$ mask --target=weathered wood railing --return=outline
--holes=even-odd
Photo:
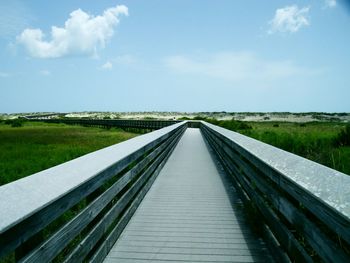
[[[260,226],[262,232],[273,248],[274,253],[279,256],[279,261],[306,262],[320,261],[331,262],[350,262],[350,176],[341,173],[311,161],[242,135],[202,121],[201,130],[209,144],[218,155],[226,171],[232,176],[233,182],[246,204],[257,210],[258,220],[255,225]]]
[[[85,119],[35,119],[33,118],[29,120],[36,121],[41,121],[49,123],[62,123],[75,125],[90,126],[95,126],[107,128],[117,127],[120,128],[125,128],[148,129],[152,130],[159,129],[181,122],[176,120],[120,120],[107,120]]]
[[[0,187],[0,257],[21,262],[48,262],[55,260],[66,262],[100,262],[106,255],[120,234],[167,159],[172,150],[186,128],[186,123],[182,122],[129,140],[86,155],[57,166]]]
[[[95,152],[14,182],[0,187],[0,263],[2,257],[15,259],[20,262],[49,262],[53,260],[63,262],[100,262],[106,255],[120,234],[167,159],[186,127],[200,127],[205,138],[217,154],[228,174],[232,176],[232,181],[249,210],[258,219],[255,223],[269,244],[278,261],[309,262],[317,261],[334,262],[350,262],[350,176],[341,173],[295,155],[239,134],[205,122],[182,122]]]

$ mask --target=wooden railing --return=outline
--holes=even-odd
[[[86,155],[57,166],[0,187],[0,258],[10,261],[29,262],[49,262],[53,260],[64,262],[100,262],[107,254],[141,201],[186,128],[186,123],[182,122],[129,140]]]
[[[49,123],[62,123],[74,125],[90,126],[94,126],[106,128],[118,127],[119,128],[129,128],[144,129],[148,129],[152,130],[159,129],[181,122],[176,120],[107,120],[85,119],[36,119],[32,118],[31,121],[41,121]]]
[[[121,233],[187,127],[200,127],[209,146],[213,148],[244,202],[248,213],[256,219],[254,228],[264,236],[275,256],[282,262],[311,262],[315,261],[336,262],[350,262],[350,176],[341,173],[316,163],[245,136],[205,122],[181,122],[106,148],[0,187],[0,260],[26,262],[101,262]]]
[[[225,169],[232,177],[232,181],[239,192],[247,207],[250,207],[250,212],[255,214],[255,225],[268,241],[279,261],[306,262],[320,261],[331,262],[350,262],[350,176],[344,174],[303,158],[245,136],[202,121],[201,130],[209,144],[218,155]]]

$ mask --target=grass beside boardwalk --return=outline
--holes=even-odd
[[[25,122],[22,127],[14,127],[0,123],[0,185],[2,185],[48,168],[78,157],[91,152],[137,136],[139,134],[127,132],[117,129],[111,129],[109,130],[97,128],[90,128],[78,126],[71,126],[63,124],[49,124],[43,123]]]
[[[345,129],[344,123],[322,122],[321,123],[313,122],[311,123],[302,124],[294,123],[249,123],[254,129],[243,132],[247,135],[285,150],[294,153],[342,172],[350,175],[350,146],[339,144],[337,139],[341,131]]]
[[[264,142],[314,161],[347,174],[350,175],[350,126],[346,129],[346,124],[335,122],[318,122],[302,123],[280,122],[243,122],[232,120],[224,121],[220,121],[213,119],[207,119],[205,120],[225,128],[236,131]]]

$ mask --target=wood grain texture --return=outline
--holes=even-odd
[[[256,206],[265,220],[266,223],[269,227],[279,242],[292,260],[298,262],[312,262],[311,258],[307,254],[303,248],[296,239],[286,226],[283,225],[277,215],[268,207],[264,201],[249,184],[244,178],[240,171],[228,157],[224,152],[222,147],[216,143],[210,135],[206,135],[212,140],[212,145],[221,157],[222,161],[227,169],[234,177],[236,181],[238,181],[240,186],[244,189],[245,193],[249,196],[249,200],[255,203]],[[263,227],[263,221],[259,224]]]
[[[110,226],[116,219],[140,189],[147,180],[153,173],[157,167],[162,161],[164,157],[168,153],[173,142],[177,136],[181,136],[181,129],[177,135],[168,146],[155,160],[144,172],[133,184],[128,190],[113,206],[94,227],[88,234],[72,252],[66,259],[65,262],[82,262],[87,255],[93,249],[96,244],[107,231]]]
[[[281,167],[285,167],[282,164],[283,158],[289,158],[291,163],[300,163],[305,165],[301,168],[297,166],[291,167],[288,166],[284,169],[289,171],[298,170],[298,173],[303,173],[298,177],[307,178],[328,178],[329,183],[319,182],[324,186],[319,185],[320,189],[313,192],[326,192],[331,185],[336,183],[332,181],[332,174],[337,181],[338,187],[345,187],[340,184],[348,185],[349,181],[348,176],[336,171],[300,157],[247,137],[219,127],[208,124],[202,122],[203,129],[209,131],[215,136],[219,137],[228,145],[246,159],[259,170],[276,183],[279,187],[285,191],[299,202],[303,204],[306,208],[337,234],[350,244],[350,218],[339,212],[339,207],[348,206],[350,202],[344,202],[340,203],[342,199],[346,200],[346,197],[342,197],[338,200],[333,199],[334,203],[339,203],[337,206],[332,206],[324,200],[305,188],[306,185],[302,186],[281,172],[281,168],[277,169],[278,159],[275,161],[276,157],[280,156]],[[274,162],[261,159],[266,159],[266,153],[271,154],[270,160],[274,160]],[[251,154],[255,146],[258,150],[259,153]],[[236,138],[242,141],[239,144],[231,138]],[[344,195],[346,191],[344,193],[332,193],[335,195]],[[311,189],[316,189],[312,184],[308,187]],[[243,145],[247,146],[245,149]],[[338,190],[333,191],[338,192]]]
[[[318,211],[316,214],[321,222],[327,225],[331,225],[330,221],[335,221],[340,222],[345,218],[334,211],[330,214],[326,215],[332,208],[317,198],[316,198],[304,189],[264,163],[255,156],[252,156],[248,151],[219,133],[203,125],[202,129],[210,143],[216,150],[221,157],[226,166],[240,183],[244,190],[255,203],[271,229],[290,256],[298,254],[302,257],[305,257],[305,251],[302,251],[296,240],[288,229],[279,223],[287,220],[298,234],[304,236],[306,240],[309,244],[323,260],[327,261],[346,262],[350,262],[350,257],[332,238],[328,236],[329,230],[325,231],[325,227],[321,228],[308,218],[299,207],[295,207],[295,201],[288,199],[293,197],[298,196],[297,201],[307,208],[318,202],[317,208],[327,207],[322,211]],[[339,228],[339,223],[330,230],[338,234]],[[342,233],[342,237],[346,237],[350,232]],[[324,222],[325,214],[328,221]],[[279,218],[281,214],[284,218]],[[346,224],[342,226],[347,228]]]
[[[0,187],[0,193],[7,196],[6,200],[0,200],[0,207],[2,211],[0,223],[0,257],[14,250],[44,228],[50,223],[80,201],[98,188],[108,180],[130,165],[133,162],[168,139],[180,130],[186,128],[185,123],[180,123],[171,127],[167,127],[161,130],[150,133],[95,152],[41,172],[23,179]]]
[[[228,184],[227,179],[215,162],[207,147],[199,130],[188,128],[137,210],[118,240],[106,258],[104,262],[130,262],[140,260],[144,262],[151,262],[155,260],[164,261],[205,262],[210,260],[218,262],[248,262],[273,261],[266,248],[264,242],[255,235],[247,226],[241,208],[242,204],[233,188]]]
[[[177,132],[165,142],[159,146],[124,175],[107,190],[70,221],[51,237],[21,261],[22,262],[47,262],[51,260],[68,245],[70,241],[82,231],[105,207],[125,186],[139,174],[139,172],[152,162],[156,156],[170,144],[177,134]]]

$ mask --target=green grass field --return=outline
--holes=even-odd
[[[96,150],[132,138],[138,134],[115,129],[108,130],[104,129],[75,126],[70,126],[62,124],[51,124],[26,122],[23,127],[12,127],[0,122],[0,185],[10,182],[67,161]],[[316,122],[303,124],[283,122],[253,122],[217,121],[212,119],[210,122],[241,133],[317,162],[350,175],[350,146],[337,143],[338,136],[345,127],[345,123],[327,122]]]
[[[301,125],[296,123],[249,123],[254,129],[245,132],[247,135],[288,151],[294,153],[342,172],[350,174],[350,146],[342,146],[337,143],[337,137],[341,130],[345,128],[345,124],[335,123],[318,123],[314,122]]]
[[[90,128],[78,126],[70,126],[62,124],[50,124],[29,122],[25,122],[22,127],[14,127],[0,123],[0,185],[2,185],[37,172],[78,157],[88,153],[137,136],[139,134],[126,132],[118,129],[111,129],[109,130],[97,128]]]
[[[350,144],[349,146],[350,137],[349,128],[345,133],[345,123],[329,122],[314,122],[299,124],[301,123],[279,122],[250,122],[226,121],[208,120],[212,123],[241,133],[269,144],[304,157],[350,175]],[[343,134],[342,139],[339,138],[341,133]]]

